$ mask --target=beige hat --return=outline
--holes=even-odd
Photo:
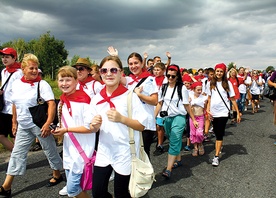
[[[91,70],[90,66],[90,62],[85,58],[79,58],[76,63],[77,64],[73,65],[73,67],[80,66],[86,67],[86,69]]]

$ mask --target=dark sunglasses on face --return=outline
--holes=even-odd
[[[105,68],[101,68],[100,71],[101,74],[107,74],[109,70],[110,72],[110,73],[115,74],[119,73],[117,72],[121,70],[117,68],[109,68],[111,69]]]
[[[77,67],[75,68],[79,71],[84,71],[86,69],[83,67]]]
[[[176,77],[176,75],[172,75],[168,74],[166,75],[168,79],[169,78],[171,77],[173,79],[177,78]]]

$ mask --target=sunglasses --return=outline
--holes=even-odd
[[[107,74],[108,72],[108,71],[113,74],[117,74],[119,70],[120,72],[120,69],[118,68],[109,68],[111,69],[105,68],[101,68],[100,71],[101,74]]]
[[[171,77],[173,79],[177,78],[176,77],[176,75],[172,75],[168,74],[166,75],[168,79],[169,78]]]
[[[83,67],[76,67],[76,70],[80,71],[84,71],[86,69]]]

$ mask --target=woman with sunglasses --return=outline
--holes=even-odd
[[[145,70],[143,68],[143,60],[140,54],[134,52],[129,55],[127,60],[129,69],[132,73],[131,75],[123,79],[122,83],[126,85],[128,89],[133,90],[143,103],[146,111],[147,112],[148,124],[142,134],[143,135],[144,147],[145,151],[150,158],[150,147],[153,140],[153,137],[156,132],[156,124],[154,114],[154,109],[157,104],[158,100],[158,87],[156,83],[155,78]]]
[[[162,175],[167,178],[171,177],[172,168],[176,168],[182,165],[180,152],[182,147],[182,137],[186,123],[186,119],[185,118],[188,112],[193,122],[194,125],[197,129],[198,124],[193,115],[189,102],[189,97],[188,92],[185,86],[183,86],[180,70],[178,65],[169,65],[166,70],[166,75],[168,83],[164,84],[159,94],[160,95],[159,102],[156,108],[156,112],[160,112],[160,114],[163,118],[164,122],[164,126],[165,132],[169,140],[169,145],[167,166]]]
[[[148,121],[147,116],[142,103],[135,93],[133,94],[132,101],[132,119],[128,118],[127,103],[127,98],[129,91],[127,88],[120,83],[123,73],[123,66],[118,56],[107,56],[100,62],[100,74],[106,86],[91,100],[91,111],[94,116],[100,115],[102,119],[102,124],[100,128],[99,142],[98,147],[94,169],[93,180],[93,186],[92,193],[94,198],[104,197],[105,198],[113,197],[108,191],[108,185],[110,176],[113,170],[115,171],[114,186],[114,197],[123,198],[130,198],[130,195],[128,191],[128,187],[131,169],[131,156],[129,140],[129,134],[128,127],[134,128],[134,138],[137,151],[139,144],[139,131],[143,131]]]
[[[228,115],[230,107],[230,103],[229,101],[230,99],[234,108],[237,112],[237,117],[236,122],[239,123],[240,121],[240,116],[239,112],[235,98],[235,93],[232,84],[227,80],[226,67],[225,63],[220,63],[215,66],[215,73],[214,77],[210,80],[210,86],[207,86],[208,103],[207,104],[207,111],[209,118],[212,122],[213,126],[213,130],[216,136],[215,151],[215,155],[212,161],[213,166],[219,166],[219,154],[220,154],[223,142],[223,138],[225,134],[225,130],[226,124],[228,120]]]
[[[73,67],[77,69],[78,82],[77,89],[78,90],[83,90],[91,98],[97,94],[103,87],[103,85],[98,81],[92,77],[91,73],[92,69],[91,69],[89,60],[88,60],[85,58],[79,58],[76,63]]]

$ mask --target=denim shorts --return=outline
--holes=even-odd
[[[82,174],[78,174],[74,173],[71,171],[67,169],[66,168],[65,172],[67,180],[67,192],[69,197],[74,197],[78,195],[83,191],[80,186],[80,183]]]
[[[164,121],[163,118],[157,117],[156,118],[156,124],[159,126],[163,126]]]

